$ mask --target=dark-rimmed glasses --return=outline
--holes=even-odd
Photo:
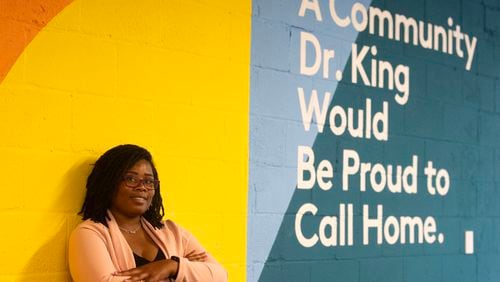
[[[136,188],[140,186],[142,184],[145,189],[149,190],[154,190],[158,187],[159,183],[159,180],[152,178],[147,178],[141,179],[133,175],[125,175],[122,179],[126,186],[130,188]]]

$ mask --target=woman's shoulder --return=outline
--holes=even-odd
[[[167,219],[162,221],[163,225],[163,229],[164,228],[167,230],[173,231],[177,231],[184,230],[180,225],[176,223],[172,220],[171,219]]]
[[[176,242],[176,246],[181,246],[185,250],[189,250],[184,253],[188,253],[192,250],[196,250],[205,251],[203,247],[193,234],[187,229],[175,222],[171,220],[163,220],[164,225],[162,228],[164,234],[167,234],[168,241],[172,242]]]
[[[99,234],[104,234],[109,232],[107,227],[103,224],[98,222],[96,222],[90,219],[87,219],[82,222],[76,226],[72,233],[73,234],[83,234],[81,233],[90,234],[94,234],[92,233]]]
[[[162,220],[163,226],[162,228],[164,232],[166,232],[174,234],[175,236],[179,236],[183,237],[190,236],[190,233],[183,227],[177,223],[170,219],[167,219],[163,221]]]

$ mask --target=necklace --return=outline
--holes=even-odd
[[[129,234],[136,234],[138,230],[142,227],[141,226],[140,224],[137,228],[131,230],[129,229],[124,228],[120,226],[118,226],[120,230],[121,230]]]

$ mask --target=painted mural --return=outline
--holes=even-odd
[[[493,281],[500,278],[500,270],[495,264],[500,258],[498,187],[499,148],[500,136],[494,132],[498,129],[500,64],[498,19],[488,12],[492,4],[469,1],[257,1],[253,2],[251,80],[248,251],[248,281]]]
[[[193,233],[227,270],[232,281],[244,281],[246,273],[246,231],[249,69],[250,51],[250,1],[121,1],[76,0],[72,1],[0,1],[0,132],[0,151],[3,157],[2,170],[6,180],[0,183],[2,198],[0,202],[1,237],[4,242],[0,248],[0,281],[69,281],[66,246],[69,235],[81,218],[77,215],[83,200],[86,179],[97,156],[109,148],[121,143],[135,143],[147,148],[153,153],[164,188],[163,197],[167,215]]]
[[[78,222],[85,180],[96,157],[118,143],[135,143],[151,149],[166,189],[163,196],[168,217],[188,228],[227,269],[230,281],[343,281],[347,282],[500,281],[500,20],[500,2],[491,0],[410,1],[406,0],[264,0],[242,1],[175,0],[119,1],[113,0],[35,1],[0,1],[0,152],[3,156],[0,207],[1,232],[5,243],[0,248],[0,281],[69,281],[66,242]]]

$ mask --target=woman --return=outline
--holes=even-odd
[[[70,238],[69,247],[69,265],[72,278],[76,281],[221,281],[227,281],[227,274],[223,267],[209,254],[191,234],[170,220],[162,221],[164,210],[160,193],[160,184],[157,171],[153,163],[151,154],[145,149],[135,145],[120,145],[109,150],[99,158],[87,180],[87,189],[85,199],[80,213],[85,221],[74,230]]]

